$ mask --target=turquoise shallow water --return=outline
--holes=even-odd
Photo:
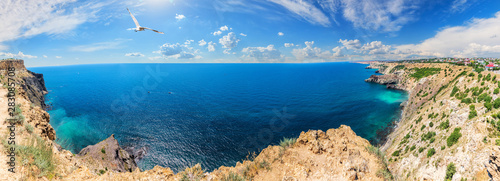
[[[75,153],[84,147],[98,142],[113,134],[124,147],[147,149],[147,154],[138,164],[143,169],[151,169],[154,165],[169,166],[175,171],[200,162],[208,171],[223,165],[232,165],[245,158],[249,152],[258,151],[272,144],[276,144],[284,137],[297,137],[302,130],[335,128],[343,124],[349,125],[359,135],[375,143],[378,141],[377,133],[397,118],[400,113],[399,104],[406,99],[406,93],[399,91],[387,90],[385,86],[364,82],[375,70],[364,69],[365,65],[341,62],[337,63],[294,64],[111,64],[29,68],[33,72],[43,73],[49,93],[46,102],[52,106],[51,114],[51,124],[56,130],[58,143]]]

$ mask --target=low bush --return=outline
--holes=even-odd
[[[445,181],[451,181],[453,177],[453,176],[456,172],[456,168],[453,162],[449,163],[451,164],[448,164],[446,171]]]
[[[434,148],[432,148],[428,150],[427,155],[428,158],[433,156],[436,152]]]
[[[447,146],[450,147],[457,143],[459,139],[462,135],[460,132],[461,128],[455,128],[453,132],[451,134],[447,139]]]
[[[284,148],[287,148],[293,146],[293,143],[294,145],[297,139],[295,138],[284,138],[280,141],[279,145]]]

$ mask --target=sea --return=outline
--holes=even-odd
[[[270,145],[276,145],[284,138],[298,137],[303,131],[336,128],[343,124],[350,126],[358,135],[369,140],[373,144],[379,144],[384,135],[384,131],[400,118],[401,111],[400,104],[407,99],[407,93],[400,91],[387,89],[382,85],[364,82],[371,75],[376,74],[374,69],[364,69],[368,65],[346,62],[333,63],[261,64],[127,64],[102,64],[41,67],[27,68],[34,72],[43,74],[48,92],[46,102],[50,107],[51,124],[56,131],[56,142],[64,148],[76,154],[84,147],[95,144],[114,134],[121,146],[135,153],[144,153],[138,161],[138,166],[144,170],[151,169],[156,165],[171,168],[176,172],[199,163],[208,171],[224,166],[233,166],[251,154],[256,153]]]

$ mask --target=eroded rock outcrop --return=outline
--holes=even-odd
[[[318,130],[313,130],[301,133],[295,144],[287,148],[276,146],[270,146],[265,149],[252,161],[246,161],[239,163],[234,167],[221,167],[211,173],[211,177],[215,180],[220,180],[230,173],[234,173],[246,178],[251,178],[254,180],[385,180],[379,173],[386,168],[379,156],[367,150],[367,148],[372,145],[366,140],[356,135],[349,126],[342,125],[337,129],[330,129],[325,132]],[[258,169],[262,164],[269,166],[260,169],[248,170],[256,164]]]
[[[129,154],[129,153],[120,147],[118,142],[112,134],[110,137],[94,145],[88,146],[82,149],[78,154],[77,158],[81,159],[86,166],[91,170],[111,170],[119,172],[132,172],[137,168],[137,164],[134,160],[134,156]]]

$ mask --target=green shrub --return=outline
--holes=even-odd
[[[493,107],[496,109],[500,107],[500,98],[496,98],[498,99],[495,99],[493,103]]]
[[[422,139],[420,140],[424,141],[428,140],[434,137],[436,134],[435,132],[427,132],[427,133],[422,135]]]
[[[429,149],[427,153],[427,157],[432,157],[436,152],[434,148],[430,148],[432,149]]]
[[[433,127],[434,123],[433,125],[433,122],[430,122],[429,125],[429,127]]]
[[[456,86],[455,85],[450,95],[450,97],[452,97],[459,91],[461,90]]]
[[[105,154],[106,152],[104,148],[101,148],[101,153]]]
[[[441,150],[444,150],[446,147],[445,146],[441,146]]]
[[[425,149],[426,148],[420,147],[418,151],[419,151],[419,153],[423,152]]]
[[[416,149],[416,147],[417,146],[413,145],[412,146],[410,149],[410,151],[412,151]]]
[[[447,146],[450,147],[457,143],[459,139],[462,135],[460,132],[461,128],[455,128],[453,132],[451,134],[447,139]]]
[[[422,124],[421,131],[424,129],[425,129],[425,127],[427,126],[423,125]]]
[[[486,102],[485,101],[484,106],[488,111],[492,110],[493,104],[490,102]]]
[[[436,140],[435,139],[434,137],[430,139],[430,143],[432,143]]]
[[[495,141],[495,145],[500,146],[500,139],[496,139]]]
[[[424,77],[426,77],[440,72],[442,70],[439,68],[429,68],[425,67],[427,68],[414,68],[413,70],[417,71],[409,76],[415,78],[418,80]]]
[[[450,180],[454,177],[453,176],[456,172],[456,168],[453,162],[449,163],[451,164],[448,164],[446,171],[445,181],[452,181]]]
[[[287,148],[293,146],[293,143],[294,145],[297,139],[295,138],[284,138],[280,141],[279,145],[284,148]]]
[[[493,93],[496,94],[500,93],[500,88],[495,88]]]
[[[475,110],[475,106],[473,105],[468,106],[470,107],[469,118],[470,119],[471,119],[477,116],[477,111]]]
[[[439,128],[442,130],[449,128],[449,120],[448,119],[445,121],[440,123]]]
[[[461,103],[469,104],[472,103],[472,99],[470,98],[465,98],[461,100]]]
[[[29,133],[33,133],[34,127],[30,124],[26,124],[25,127],[26,131]]]
[[[397,150],[393,152],[392,155],[393,156],[398,157],[400,154],[400,150]]]

